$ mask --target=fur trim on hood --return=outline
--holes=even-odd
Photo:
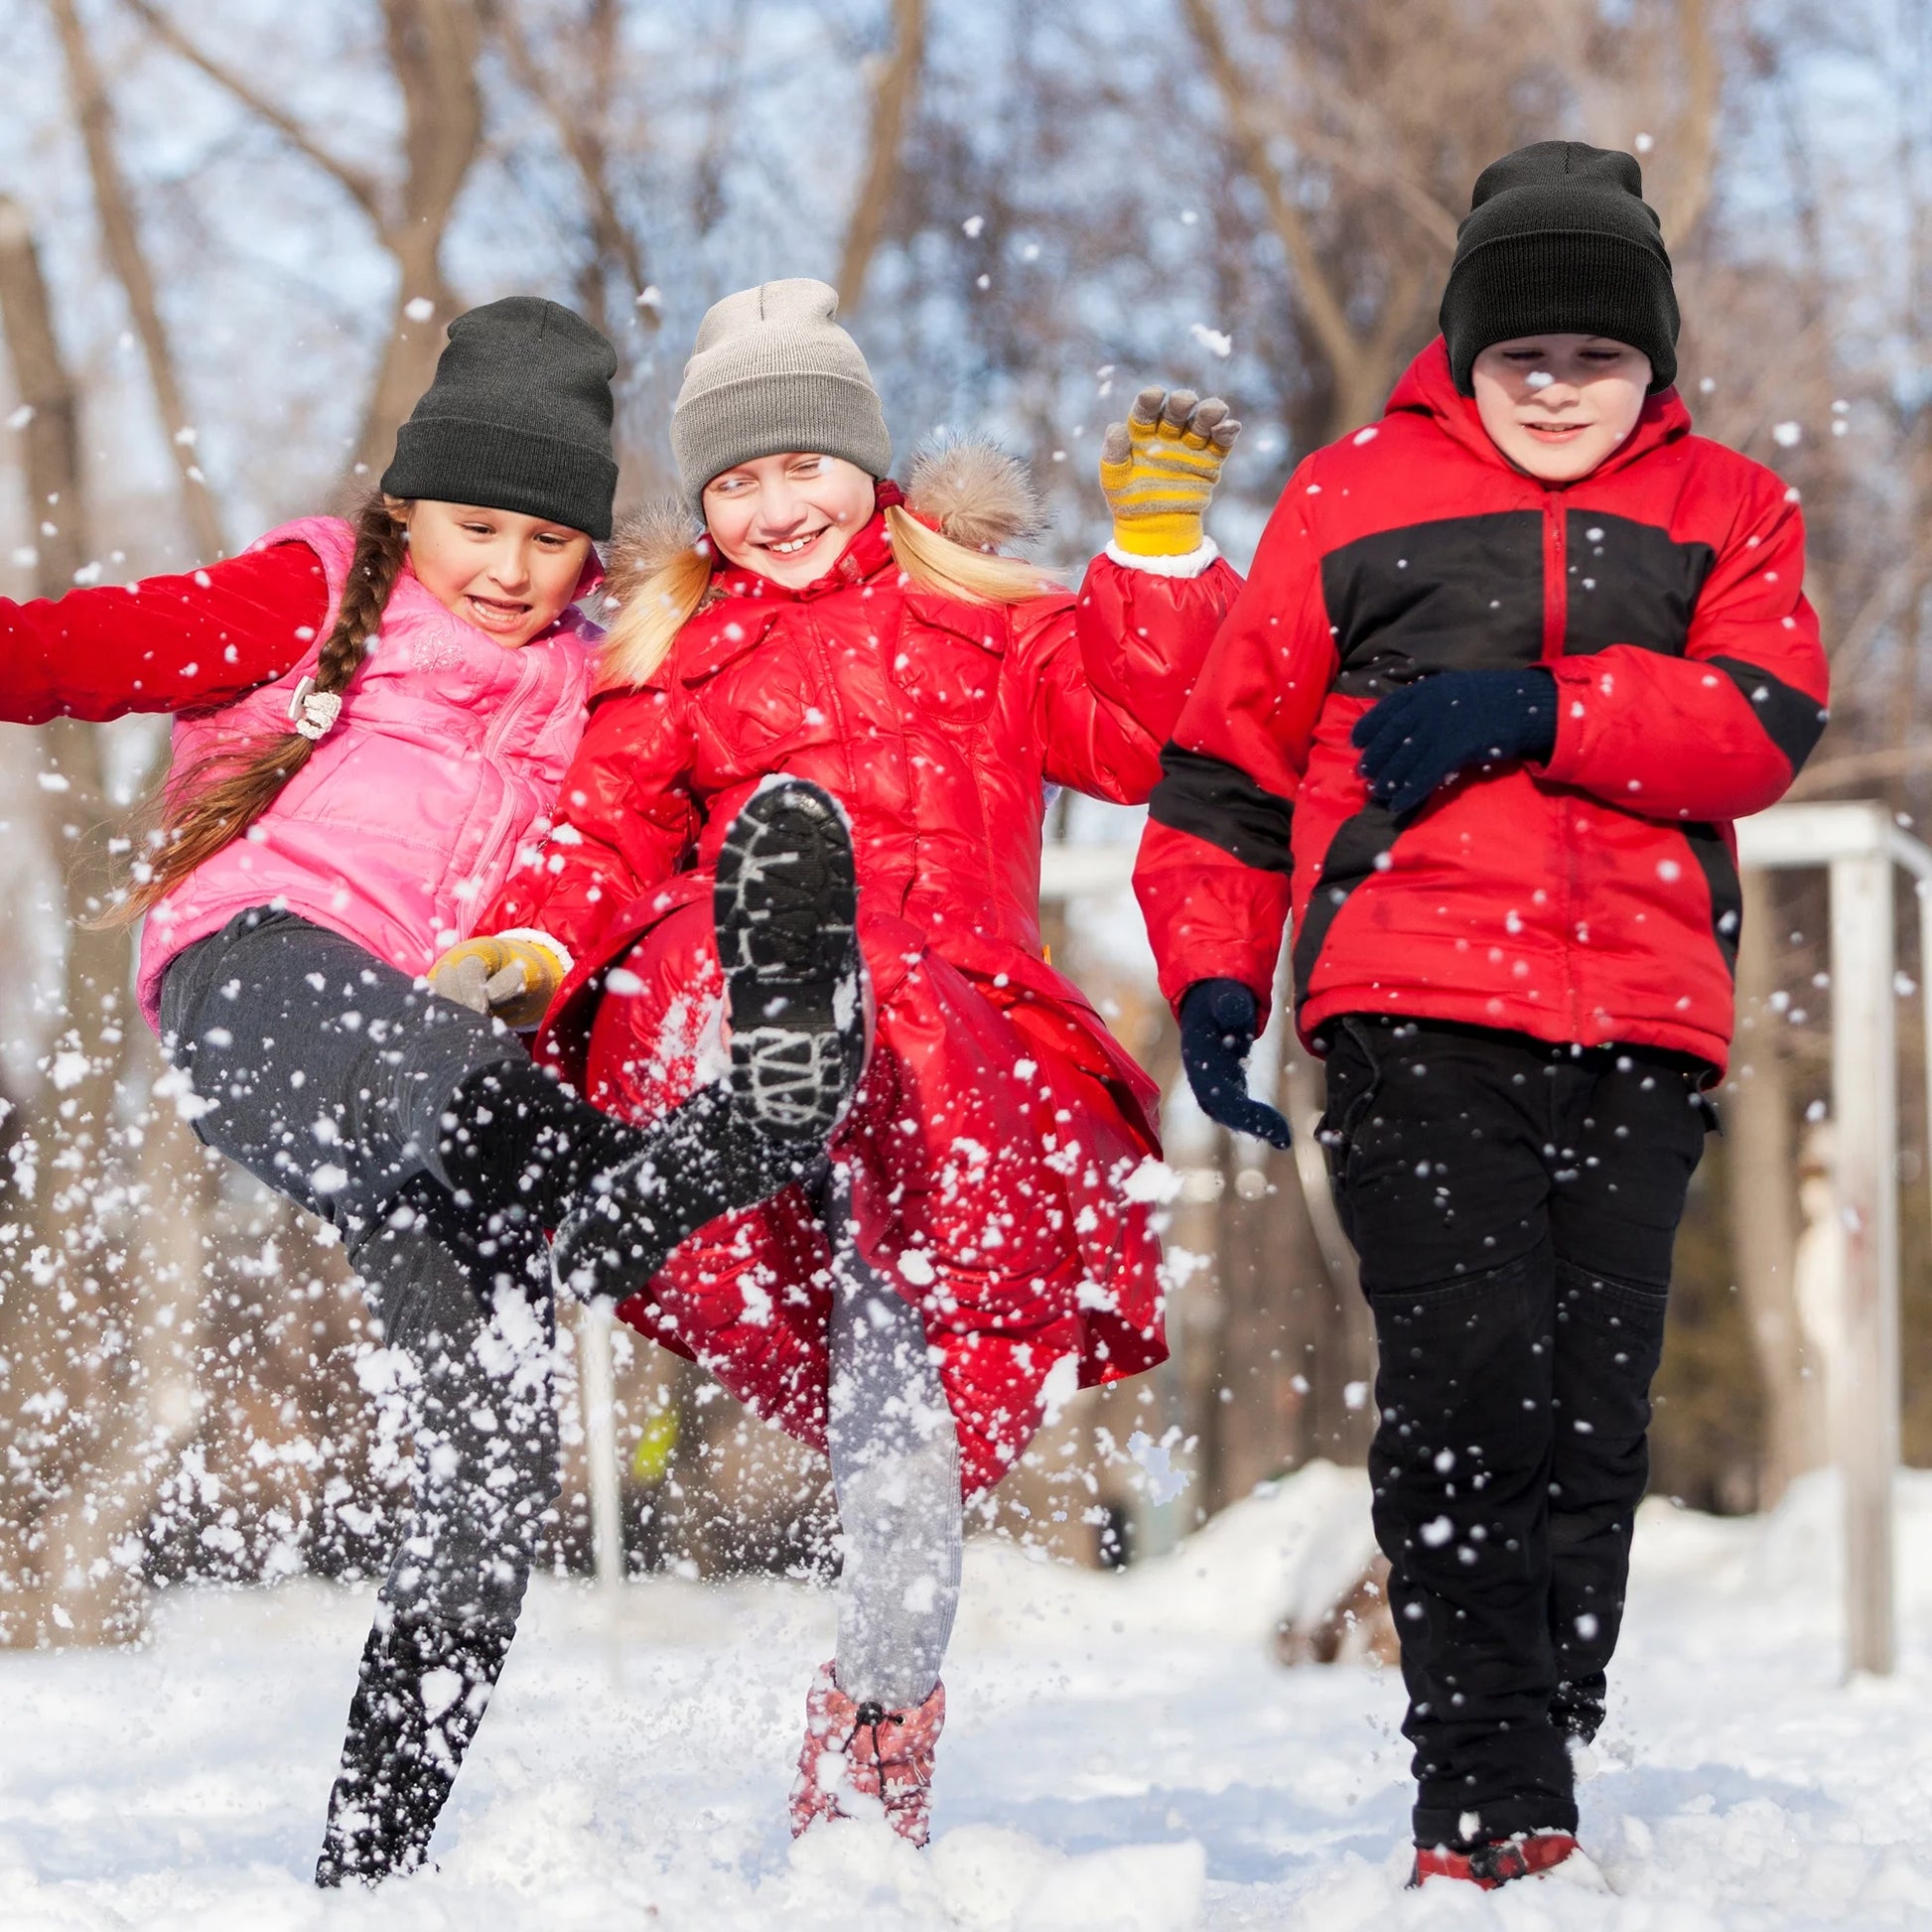
[[[922,449],[913,460],[906,489],[907,508],[951,540],[974,550],[994,550],[1031,537],[1038,531],[1041,504],[1025,465],[987,441],[956,440]],[[609,547],[605,592],[621,603],[650,577],[699,544],[704,534],[680,498],[667,497],[651,502],[623,520]]]
[[[953,541],[971,549],[996,550],[1038,534],[1042,506],[1026,466],[988,441],[955,440],[923,448],[914,458],[906,487],[907,508]]]

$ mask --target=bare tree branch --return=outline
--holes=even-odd
[[[925,43],[925,0],[894,0],[895,36],[893,51],[876,81],[867,164],[848,226],[836,281],[842,309],[857,308],[870,264],[881,242],[899,170],[903,135],[917,99]]]
[[[582,181],[592,205],[592,239],[599,258],[619,261],[635,296],[648,285],[641,249],[620,212],[610,182],[604,130],[598,119],[581,114],[568,103],[535,59],[512,4],[492,8],[491,23],[515,78],[545,112]],[[657,329],[662,317],[647,304],[637,311],[648,328]],[[598,0],[593,22],[615,18],[608,0]]]
[[[390,334],[368,400],[351,467],[352,476],[377,475],[394,447],[395,431],[431,378],[444,338],[444,327],[459,307],[440,268],[442,244],[454,206],[482,146],[483,116],[477,69],[482,31],[472,0],[383,0],[387,47],[405,107],[404,176],[399,195],[400,216],[380,237],[399,270]]]
[[[1664,232],[1674,246],[1688,240],[1704,214],[1714,188],[1718,124],[1722,104],[1723,70],[1713,14],[1722,10],[1725,0],[1678,0],[1677,64],[1686,94],[1675,123],[1671,146],[1672,166],[1667,193],[1660,197]]]
[[[0,1354],[8,1364],[0,1429],[11,1501],[4,1514],[10,1576],[34,1578],[36,1589],[11,1595],[0,1621],[0,1642],[26,1645],[123,1640],[139,1632],[140,1586],[109,1559],[113,1545],[146,1517],[154,1493],[141,1454],[149,1418],[118,1389],[103,1402],[101,1384],[116,1378],[117,1336],[138,1331],[139,1277],[106,1265],[94,1189],[114,1151],[118,1097],[133,1048],[119,1005],[126,1000],[127,939],[88,923],[92,908],[69,861],[77,827],[100,817],[104,792],[98,729],[63,718],[38,734],[49,767],[38,799],[42,838],[62,871],[68,933],[61,997],[62,1046],[79,1076],[64,1083],[55,1106],[44,1100],[33,1126],[44,1181],[31,1205],[32,1240],[52,1280],[29,1295],[0,1297]],[[48,598],[69,591],[89,546],[75,387],[62,353],[31,230],[17,204],[0,197],[0,322],[19,392],[36,413],[27,426],[26,483],[38,532],[37,589]],[[50,1395],[61,1400],[39,1417],[34,1410]]]
[[[86,559],[86,535],[79,486],[77,401],[53,327],[51,309],[27,217],[13,198],[0,195],[0,331],[4,334],[21,402],[31,413],[24,429],[22,468],[30,492],[29,508],[35,525],[35,582],[41,596],[57,596],[71,585]]]
[[[1325,353],[1338,372],[1352,364],[1356,351],[1355,338],[1339,296],[1322,269],[1308,226],[1268,153],[1267,133],[1255,114],[1251,89],[1234,60],[1210,0],[1181,0],[1182,9],[1221,98],[1232,140],[1243,170],[1265,198],[1272,224],[1289,257],[1296,278],[1297,294]]]
[[[171,453],[179,474],[182,505],[194,543],[205,560],[220,556],[226,547],[213,500],[196,460],[193,433],[171,346],[161,320],[158,297],[113,144],[111,112],[103,80],[72,0],[49,0],[66,58],[74,103],[89,167],[105,253],[126,295]]]
[[[261,92],[241,74],[203,50],[150,0],[121,0],[164,46],[231,95],[242,107],[274,129],[301,154],[337,181],[379,227],[385,222],[378,178],[329,152],[308,129]]]

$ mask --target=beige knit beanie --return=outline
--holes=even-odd
[[[845,458],[877,479],[889,474],[893,451],[881,403],[864,357],[850,336],[836,324],[837,291],[818,280],[792,277],[733,293],[712,306],[703,319],[673,411],[670,436],[685,497],[696,510],[707,483],[737,464],[794,450]]]

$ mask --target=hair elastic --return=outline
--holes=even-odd
[[[341,713],[343,701],[341,694],[318,692],[313,675],[305,675],[299,682],[290,701],[288,716],[296,733],[314,742],[319,741],[336,723]]]

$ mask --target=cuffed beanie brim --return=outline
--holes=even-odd
[[[617,469],[612,446],[616,353],[603,334],[568,308],[541,298],[516,296],[470,311],[452,321],[434,379],[398,432],[395,457],[380,481],[388,495],[477,505],[538,517],[604,540],[611,534]]]
[[[1543,333],[1575,333],[1617,341],[1646,354],[1652,366],[1650,389],[1659,391],[1675,382],[1679,317],[1669,266],[1645,245],[1598,231],[1574,230],[1508,235],[1480,244],[1455,262],[1442,303],[1452,373],[1458,390],[1470,393],[1475,356],[1496,343]]]
[[[538,517],[605,541],[611,536],[618,468],[614,460],[592,448],[508,426],[449,415],[407,421],[398,432],[395,458],[380,483],[389,495],[469,503]]]
[[[1620,342],[1644,353],[1650,361],[1652,392],[1674,383],[1679,317],[1670,262],[1656,213],[1642,199],[1642,173],[1635,156],[1576,142],[1546,141],[1516,150],[1485,167],[1473,188],[1470,212],[1458,226],[1456,251],[1438,316],[1457,388],[1468,394],[1476,356],[1497,343],[1540,334],[1580,334]]]
[[[860,349],[836,321],[837,295],[828,284],[795,277],[740,291],[716,303],[705,317],[672,415],[671,442],[686,499],[701,515],[703,490],[715,478],[742,464],[795,451],[843,459],[877,479],[889,475],[893,449],[880,398]]]
[[[878,397],[869,384],[825,372],[796,371],[749,376],[707,391],[697,412],[688,410],[674,428],[674,450],[694,507],[711,479],[741,464],[793,451],[843,458],[878,479],[890,473],[893,449]]]

